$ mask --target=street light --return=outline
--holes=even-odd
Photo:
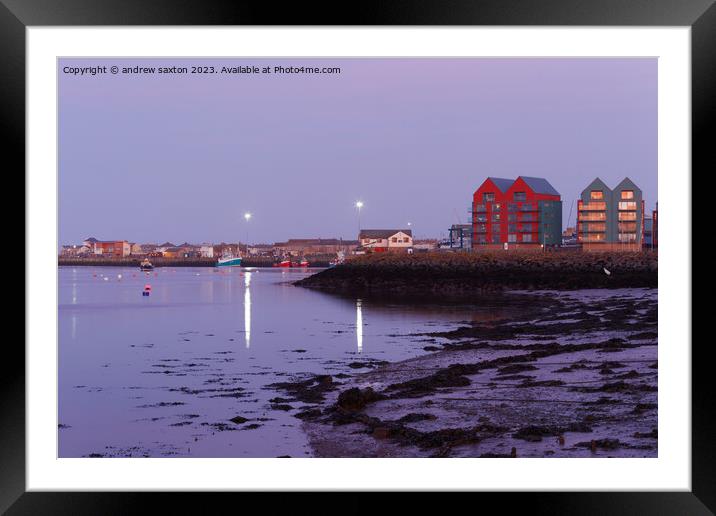
[[[252,216],[252,214],[248,212],[247,211],[244,215],[245,221],[247,222],[246,231],[246,253],[248,257],[249,251],[249,245],[248,241],[249,235],[249,230],[248,223]]]
[[[355,205],[358,211],[358,225],[359,233],[360,235],[361,225],[360,215],[361,213],[361,208],[362,208],[364,204],[363,202],[359,200],[359,201],[356,202]]]

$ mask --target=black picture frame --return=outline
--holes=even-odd
[[[692,169],[706,174],[706,166],[712,164],[712,143],[707,135],[713,133],[716,83],[716,11],[713,0],[481,0],[366,1],[347,4],[314,2],[288,3],[279,7],[269,2],[161,0],[0,0],[0,59],[2,74],[0,101],[0,118],[7,131],[2,144],[4,163],[15,163],[6,169],[9,174],[25,169],[25,29],[30,26],[149,25],[456,25],[691,26],[692,118]],[[509,509],[525,504],[533,514],[713,514],[716,509],[716,448],[713,437],[716,433],[713,413],[714,387],[707,357],[708,340],[692,348],[692,490],[688,492],[533,493],[485,494],[480,496],[504,504],[509,499]],[[190,509],[193,502],[185,493],[150,494],[130,493],[53,493],[25,492],[25,352],[19,344],[5,343],[6,362],[0,381],[0,510],[12,514],[126,514],[158,502],[163,512]],[[337,505],[329,504],[332,510],[363,512],[373,506],[369,495],[357,502],[344,501]],[[271,497],[271,513],[296,510],[290,498]],[[226,496],[209,497],[199,495],[203,513],[226,500]],[[425,506],[422,495],[412,499]],[[246,508],[253,497],[241,499]],[[462,504],[463,496],[453,499]]]

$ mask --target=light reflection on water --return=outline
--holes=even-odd
[[[246,348],[249,349],[250,347],[251,333],[251,293],[250,289],[251,275],[252,273],[247,271],[244,276],[245,280],[244,307],[244,324],[245,338]]]
[[[362,300],[357,298],[356,303],[356,326],[357,348],[359,353],[361,353],[363,348],[363,328],[362,305]]]
[[[59,268],[59,422],[69,427],[59,431],[59,456],[73,457],[113,450],[137,450],[151,456],[248,457],[303,456],[306,442],[297,419],[288,412],[272,409],[269,400],[280,394],[264,386],[303,373],[326,374],[355,373],[347,364],[360,359],[399,360],[424,354],[425,341],[408,334],[454,328],[461,321],[500,317],[500,311],[455,306],[380,304],[368,299],[344,298],[304,289],[288,284],[316,271],[235,268],[231,270],[180,268],[155,270],[151,275],[127,268]],[[213,425],[223,423],[238,415],[260,422],[259,429],[218,432]],[[221,389],[242,388],[240,396],[223,396]],[[145,283],[153,286],[150,296],[141,296]]]

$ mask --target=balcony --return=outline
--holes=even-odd
[[[599,211],[603,212],[607,210],[607,205],[605,201],[592,201],[590,202],[583,203],[578,207],[579,212],[586,211],[590,212]]]

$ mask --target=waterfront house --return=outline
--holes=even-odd
[[[125,240],[105,241],[100,241],[93,237],[91,237],[83,241],[83,245],[89,248],[91,254],[113,257],[125,257],[130,255],[130,246],[129,242]]]
[[[214,250],[213,245],[205,243],[201,245],[199,249],[199,253],[200,257],[205,258],[213,258],[214,256]]]
[[[413,246],[412,230],[406,229],[364,229],[359,232],[359,245],[361,250],[368,252],[405,251]]]
[[[495,249],[539,249],[549,246],[558,246],[561,242],[562,220],[562,203],[560,194],[546,179],[526,176],[520,176],[516,179],[488,177],[473,194],[472,215],[472,249],[478,250]]]
[[[347,253],[355,247],[358,243],[357,241],[332,238],[309,238],[307,239],[290,239],[285,242],[276,242],[273,247],[279,255],[301,256],[323,254],[336,254],[340,252]]]
[[[64,256],[71,257],[82,256],[90,253],[91,249],[86,245],[82,244],[83,245],[68,245],[62,246],[61,254]]]
[[[610,189],[601,179],[596,178],[583,190],[578,201],[577,228],[578,241],[581,245],[583,250],[592,251],[618,250],[633,251],[641,249],[644,235],[644,203],[641,190],[628,178],[623,179],[614,189]]]
[[[177,247],[176,245],[170,242],[165,242],[157,247],[154,251],[162,253],[168,249]]]

